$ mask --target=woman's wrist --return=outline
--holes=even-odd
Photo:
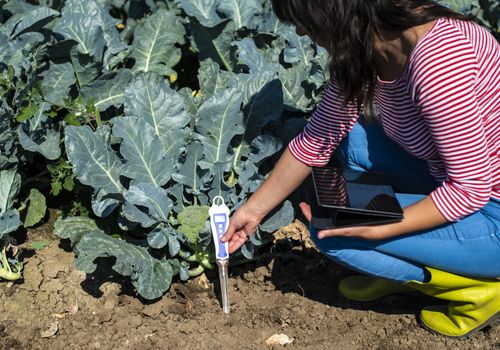
[[[260,202],[256,200],[252,200],[253,195],[252,197],[248,198],[250,199],[241,207],[246,209],[253,216],[259,221],[257,222],[261,222],[263,219],[269,212]]]

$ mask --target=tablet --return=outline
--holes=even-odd
[[[375,172],[364,172],[349,170],[326,166],[328,167],[312,167],[313,193],[311,197],[312,223],[313,227],[320,229],[381,224],[399,221],[403,219],[403,211],[396,197],[393,189],[384,174]]]

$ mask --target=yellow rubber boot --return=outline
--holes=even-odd
[[[431,280],[426,283],[411,281],[405,283],[406,286],[411,287],[425,294],[441,299],[450,301],[447,306],[433,306],[424,308],[421,312],[421,321],[424,327],[433,332],[450,337],[466,337],[495,322],[500,316],[500,281],[493,279],[479,279],[456,275],[451,273],[431,268],[427,268],[431,275]]]
[[[347,277],[341,280],[338,286],[339,293],[347,299],[358,302],[370,302],[391,294],[413,291],[413,289],[403,284],[394,282],[383,278],[359,275]]]

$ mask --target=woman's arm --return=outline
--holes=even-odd
[[[221,241],[229,241],[229,248],[230,254],[243,245],[249,235],[254,233],[261,220],[275,207],[279,204],[302,183],[309,174],[311,166],[327,165],[331,155],[342,139],[352,129],[358,118],[357,108],[353,103],[343,106],[343,101],[338,84],[333,77],[326,89],[323,99],[305,128],[300,134],[291,141],[275,168],[266,180],[240,209],[235,212],[231,218],[229,226]]]
[[[442,215],[435,205],[431,198],[428,196],[422,200],[403,209],[404,214],[404,218],[401,222],[389,224],[372,226],[363,226],[342,228],[330,230],[325,230],[318,232],[318,238],[322,238],[339,236],[352,237],[375,240],[387,239],[393,237],[432,228],[446,223],[447,221]],[[309,206],[302,202],[300,206],[306,218],[310,221],[311,217],[311,212]]]
[[[287,197],[307,178],[310,173],[310,167],[304,164],[295,158],[287,148],[269,176],[257,190],[241,208],[237,210],[231,218],[229,226],[221,241],[224,242],[229,241],[229,252],[232,253],[244,244],[248,236],[254,233],[261,220]]]

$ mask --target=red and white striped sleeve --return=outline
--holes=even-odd
[[[358,118],[357,108],[354,103],[350,103],[345,107],[343,107],[343,99],[338,82],[333,77],[327,87],[323,98],[310,120],[302,132],[290,142],[288,147],[293,156],[303,163],[309,166],[323,166],[327,165],[333,152],[341,141],[352,129]]]
[[[493,190],[491,167],[486,140],[484,123],[478,104],[477,93],[475,89],[479,68],[477,55],[469,40],[454,35],[441,37],[439,47],[431,46],[422,49],[415,63],[412,82],[413,99],[425,122],[447,172],[447,180],[430,195],[441,214],[449,221],[456,221],[482,208],[489,200]]]

